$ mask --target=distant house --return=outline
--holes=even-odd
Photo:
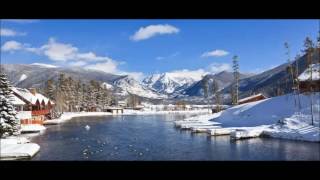
[[[21,124],[42,124],[43,122],[47,117],[51,115],[51,112],[54,105],[54,102],[53,102],[48,98],[39,93],[37,93],[35,89],[31,89],[13,88],[13,94],[15,98],[14,103],[15,107],[18,112],[18,117],[20,120]],[[19,114],[21,114],[20,118]],[[31,117],[30,119],[30,115],[31,113]]]
[[[300,74],[298,78],[299,80],[299,86],[300,92],[310,92],[311,90],[316,91],[320,91],[320,75],[319,73],[320,69],[320,65],[318,62],[317,64],[313,64],[308,67],[304,72]],[[311,71],[311,66],[312,68],[312,74]]]
[[[243,104],[251,102],[260,101],[260,100],[267,99],[267,97],[260,93],[255,95],[254,95],[238,100],[238,104]]]
[[[118,106],[125,107],[127,106],[127,102],[125,101],[118,101]]]
[[[122,107],[107,107],[103,110],[106,112],[111,112],[113,114],[123,114],[123,110],[124,111]]]
[[[10,98],[11,102],[15,108],[16,112],[17,110],[17,114],[16,116],[19,120],[21,123],[21,120],[28,120],[32,119],[31,111],[25,111],[24,109],[24,105],[25,107],[26,103],[20,99],[20,98],[13,94],[11,100]]]

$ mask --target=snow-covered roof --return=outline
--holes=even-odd
[[[31,92],[26,89],[18,88],[12,88],[13,92],[17,94],[22,97],[29,102],[32,103],[33,95]]]
[[[36,103],[38,99],[39,103],[42,103],[43,100],[45,104],[48,104],[49,101],[51,102],[51,104],[55,104],[51,101],[49,100],[50,99],[46,97],[39,93],[35,93],[35,95],[30,92],[29,90],[20,88],[12,88],[13,91],[20,96],[32,104],[36,104]]]
[[[257,94],[241,99],[237,101],[239,102],[237,103],[240,103],[248,100],[254,98],[261,96],[262,96],[266,97],[261,93]]]
[[[319,75],[320,67],[320,63],[315,63],[317,64],[313,64],[308,67],[304,72],[300,74],[298,78],[300,81],[304,81],[309,80],[312,78],[313,81],[314,80],[319,80],[320,78],[320,73]],[[310,70],[312,66],[312,76],[311,78],[311,72]]]
[[[46,97],[39,93],[35,93],[34,97],[36,98],[33,98],[33,102],[36,102],[38,99],[40,103],[43,101],[46,103],[44,104],[48,104],[48,103],[50,100]]]
[[[10,99],[11,103],[14,105],[25,105],[25,102],[24,102],[19,98],[15,95],[13,94],[11,98]]]

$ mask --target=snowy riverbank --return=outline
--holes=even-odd
[[[46,125],[59,124],[72,119],[73,118],[78,117],[82,117],[99,116],[103,116],[112,115],[112,113],[108,112],[64,112],[61,116],[60,118],[56,119],[48,120],[44,121],[44,125]]]
[[[300,94],[301,109],[299,110],[295,104],[295,96],[291,94],[276,97],[256,102],[249,103],[236,106],[215,114],[198,116],[186,119],[183,121],[175,122],[176,126],[181,128],[186,127],[194,132],[206,132],[210,135],[220,135],[219,132],[224,135],[228,134],[236,139],[241,137],[245,138],[261,136],[267,136],[277,138],[318,142],[320,142],[319,115],[319,103],[320,105],[319,93],[313,94],[314,100],[314,104],[313,108],[314,112],[314,124],[311,126],[310,99],[310,95]]]
[[[210,112],[208,110],[208,109],[197,110],[193,110],[177,111],[154,111],[150,110],[144,111],[133,110],[125,109],[123,115],[153,115],[170,114],[202,114]]]
[[[14,137],[11,137],[0,139],[0,159],[3,160],[14,160],[19,159],[32,158],[35,154],[39,152],[40,148],[39,144],[31,143],[30,142],[27,138],[23,137],[18,137],[12,136]]]
[[[106,116],[129,115],[152,115],[171,114],[199,114],[208,113],[208,110],[206,109],[201,110],[183,111],[147,111],[133,110],[125,109],[123,114],[113,114],[109,112],[67,112],[63,113],[61,117],[57,119],[47,120],[44,123],[44,125],[48,125],[59,124],[72,119],[72,118],[79,117],[101,116]]]

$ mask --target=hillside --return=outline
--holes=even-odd
[[[208,80],[209,87],[212,87],[212,83],[215,79],[218,84],[220,89],[222,89],[231,84],[233,80],[233,72],[223,71],[222,72],[215,74],[209,74],[199,81],[195,83],[191,86],[187,88],[181,93],[183,95],[179,97],[188,96],[203,96],[203,90],[202,88],[203,80],[206,79]],[[248,75],[240,73],[240,78],[245,78],[249,76],[251,75]],[[211,92],[211,89],[209,89],[209,92]]]
[[[289,72],[287,72],[288,63],[285,63],[269,70],[263,72],[259,74],[242,79],[239,82],[239,86],[240,98],[250,95],[254,93],[263,93],[268,96],[272,97],[277,95],[278,88],[280,88],[281,94],[286,94],[292,92],[292,80],[291,76]],[[298,74],[304,72],[307,67],[306,62],[306,54],[295,61],[291,62],[293,69],[296,69],[296,64],[298,64]],[[224,93],[229,93],[231,89],[231,85],[227,85],[222,91]],[[316,63],[318,60],[318,55],[313,56],[313,63]]]

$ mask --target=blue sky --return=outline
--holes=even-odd
[[[245,72],[260,72],[286,62],[284,44],[285,40],[289,43],[292,57],[299,53],[302,47],[304,38],[308,36],[315,40],[318,32],[318,20],[312,20],[1,20],[1,55],[2,63],[21,63],[25,64],[36,63],[42,63],[60,66],[70,66],[90,68],[118,74],[129,74],[138,78],[154,73],[169,72],[212,73],[230,69],[231,60],[233,55],[239,55],[240,71]]]

